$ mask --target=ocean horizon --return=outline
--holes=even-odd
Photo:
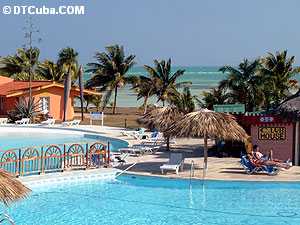
[[[179,82],[189,81],[193,83],[190,87],[192,94],[197,96],[201,98],[203,91],[208,91],[215,87],[217,87],[220,81],[226,78],[227,74],[219,71],[221,66],[172,66],[172,73],[179,69],[184,69],[185,71],[184,75],[177,80]],[[117,103],[117,107],[140,107],[143,103],[143,99],[137,101],[137,97],[136,93],[132,90],[130,85],[126,85],[125,87],[118,90]],[[147,76],[146,70],[141,66],[135,66],[126,74],[131,75],[142,75]],[[155,96],[149,99],[149,104],[157,104],[157,100]],[[300,74],[297,74],[295,77],[300,84]],[[91,76],[91,74],[85,74],[85,79],[89,79]]]

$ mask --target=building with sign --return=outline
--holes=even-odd
[[[224,112],[232,114],[236,117],[238,122],[247,132],[251,136],[253,145],[258,145],[263,153],[267,154],[272,148],[274,157],[283,160],[291,159],[294,165],[300,165],[299,142],[299,129],[300,111],[300,95],[297,100],[293,98],[283,104],[276,110],[267,114],[264,112],[256,112],[252,113],[242,112],[244,108],[239,105],[241,104],[223,105],[217,105],[214,109],[219,112]],[[297,111],[294,105],[298,105],[299,109]]]
[[[263,114],[259,114],[255,115],[244,115],[236,116],[238,121],[247,131],[251,136],[253,145],[258,145],[263,153],[267,154],[272,149],[274,157],[283,160],[291,159],[295,163],[299,163],[295,156],[295,130],[294,132],[295,123],[289,120],[287,120],[277,115]]]

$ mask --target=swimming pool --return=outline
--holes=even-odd
[[[300,225],[300,183],[262,182],[214,181],[205,181],[204,185],[199,181],[192,181],[192,188],[190,189],[188,180],[172,179],[126,175],[110,181],[92,181],[69,185],[65,183],[54,187],[48,185],[34,187],[30,198],[15,204],[8,210],[17,224],[41,224],[45,225],[76,224],[124,224],[131,225],[135,224],[142,225],[159,224],[184,225],[188,224],[213,225]]]
[[[86,132],[78,131],[71,131],[63,129],[45,128],[37,128],[9,127],[0,127],[0,150],[6,150],[14,148],[21,148],[33,146],[37,146],[54,144],[59,145],[59,144],[76,143],[86,142],[91,143],[98,141],[102,142],[106,144],[110,142],[110,151],[116,151],[120,148],[129,146],[127,142],[119,139],[107,137],[96,134]]]

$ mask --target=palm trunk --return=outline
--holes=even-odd
[[[166,143],[167,151],[170,151],[170,138],[168,135],[166,138]]]
[[[149,92],[146,97],[145,95],[144,102],[144,113],[142,114],[146,114],[147,110],[147,104],[149,96]]]
[[[71,69],[69,66],[67,75],[65,75],[64,88],[64,110],[63,121],[66,121],[67,116],[66,113],[67,115],[68,101],[70,96],[71,84],[71,76],[70,71],[71,73]]]
[[[208,157],[208,151],[207,140],[208,138],[206,134],[204,136],[204,158],[203,173],[203,179],[205,176],[207,171],[208,165],[207,167]]]
[[[115,88],[114,98],[113,109],[113,114],[117,113],[116,112],[117,98],[117,85]]]
[[[81,111],[81,119],[83,122],[84,118],[84,114],[83,109],[84,111],[83,98],[84,98],[83,95],[83,88],[84,90],[83,81],[83,75],[82,66],[80,66],[79,71],[79,81],[80,95]]]

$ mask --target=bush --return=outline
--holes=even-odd
[[[34,97],[30,99],[20,98],[19,100],[16,104],[15,109],[9,112],[8,115],[9,119],[14,122],[14,121],[19,120],[23,118],[29,118],[33,121],[35,117],[39,115],[40,111],[40,107],[38,102],[36,102]]]

